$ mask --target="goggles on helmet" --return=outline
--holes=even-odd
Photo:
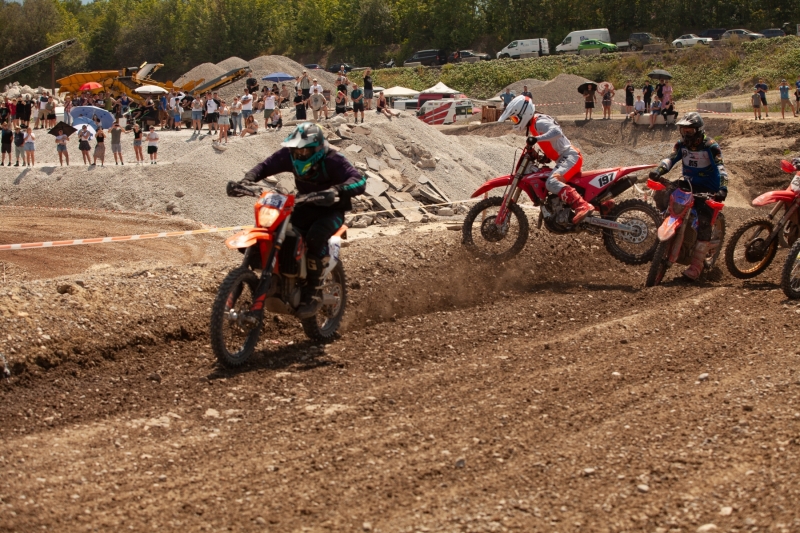
[[[680,131],[681,136],[687,137],[693,135],[697,132],[697,129],[693,127],[687,126],[681,126],[679,131]]]

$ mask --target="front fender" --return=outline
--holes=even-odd
[[[512,175],[507,175],[498,177],[489,180],[479,187],[470,197],[475,198],[482,195],[490,190],[500,187],[506,187],[511,183],[512,179]]]
[[[752,206],[763,206],[778,202],[783,202],[790,203],[795,200],[796,196],[794,192],[787,190],[783,190],[781,191],[773,191],[762,194],[752,201]]]
[[[260,241],[271,241],[272,235],[268,229],[258,228],[250,228],[229,237],[224,242],[229,249],[239,249],[248,248]]]
[[[673,237],[678,229],[681,225],[683,219],[679,217],[669,216],[664,220],[662,224],[659,228],[657,234],[660,241],[666,241]]]

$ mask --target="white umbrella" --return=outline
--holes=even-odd
[[[396,86],[391,88],[384,90],[384,95],[387,97],[415,96],[420,95],[419,91],[414,90],[399,86]]]
[[[164,94],[169,92],[165,89],[154,85],[144,85],[134,90],[134,92],[141,94]]]
[[[422,94],[432,93],[437,94],[461,94],[461,92],[448,87],[444,83],[440,82],[432,87],[422,91]]]

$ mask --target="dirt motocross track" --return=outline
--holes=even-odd
[[[648,265],[630,268],[612,260],[594,235],[556,236],[534,228],[521,256],[499,266],[478,262],[462,249],[459,232],[415,226],[390,226],[383,237],[354,240],[343,251],[351,302],[341,339],[326,347],[308,343],[294,319],[282,317],[268,323],[257,357],[235,373],[216,366],[207,337],[209,308],[220,280],[239,258],[211,237],[153,243],[47,250],[48,263],[72,262],[77,251],[103,268],[62,270],[50,277],[34,267],[37,250],[1,257],[10,277],[0,289],[1,350],[10,358],[12,377],[0,383],[0,461],[5,475],[0,485],[0,531],[800,531],[800,460],[800,353],[797,330],[800,305],[786,300],[777,283],[785,250],[762,276],[746,283],[718,273],[713,280],[691,285],[680,280],[678,266],[669,271],[664,286],[643,290]],[[150,232],[165,221],[111,217],[81,222],[85,234],[122,229]],[[744,146],[729,158],[743,184],[763,190],[747,166],[755,138],[725,140]],[[755,210],[727,207],[728,235]],[[111,246],[140,246],[129,258],[110,251]]]

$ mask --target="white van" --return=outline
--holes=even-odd
[[[556,53],[578,53],[578,47],[581,42],[590,39],[596,39],[605,42],[610,42],[610,34],[608,29],[604,28],[600,29],[595,29],[574,31],[569,33],[562,42],[562,43],[556,46]]]
[[[548,39],[528,39],[526,40],[519,40],[513,41],[497,53],[497,58],[501,59],[505,58],[520,59],[522,54],[527,54],[550,55]]]

